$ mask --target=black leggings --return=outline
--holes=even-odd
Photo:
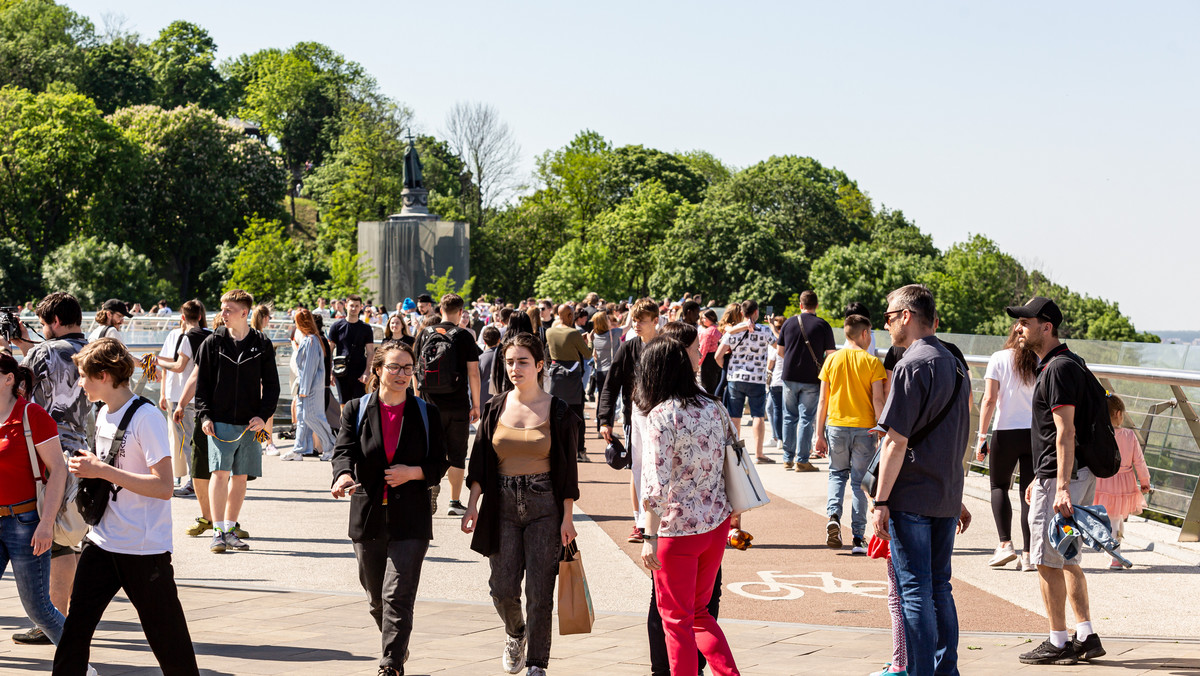
[[[1023,539],[1023,551],[1030,551],[1029,505],[1025,500],[1025,491],[1034,478],[1031,436],[1031,429],[1010,429],[994,431],[988,459],[991,489],[991,501],[993,514],[1000,541],[1011,541],[1012,506],[1009,495],[1014,471],[1019,465],[1020,471],[1021,527]]]

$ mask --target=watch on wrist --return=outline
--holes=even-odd
[[[876,507],[887,507],[890,505],[889,504],[887,500],[876,500],[874,503]]]

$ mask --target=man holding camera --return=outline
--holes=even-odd
[[[64,292],[54,292],[42,299],[35,308],[44,340],[38,343],[30,341],[26,327],[20,322],[16,323],[17,334],[8,339],[0,335],[0,348],[10,349],[10,342],[25,355],[22,364],[32,370],[34,375],[34,390],[28,394],[28,399],[44,408],[56,422],[63,451],[68,455],[88,448],[86,439],[89,405],[82,389],[78,386],[79,374],[72,357],[88,343],[81,329],[82,309],[76,298]],[[66,616],[78,557],[74,548],[54,543],[51,550],[50,598],[54,606]],[[13,635],[14,642],[29,644],[49,644],[51,640],[35,627],[29,631]]]

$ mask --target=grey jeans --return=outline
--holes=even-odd
[[[491,572],[489,584],[494,605],[509,637],[527,636],[527,665],[548,668],[552,631],[552,619],[555,585],[561,551],[561,537],[558,502],[553,494],[549,473],[500,478],[499,508],[500,512],[499,551],[489,557]],[[521,610],[521,586],[522,576],[525,580],[527,624]]]
[[[414,608],[423,561],[429,546],[429,541],[418,539],[391,540],[384,531],[376,539],[353,544],[359,567],[359,580],[368,596],[370,612],[382,634],[382,655],[379,663],[380,667],[390,667],[404,674],[403,664],[413,627]]]

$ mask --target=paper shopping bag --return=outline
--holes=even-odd
[[[560,635],[590,633],[594,622],[594,611],[582,560],[576,544],[573,542],[564,548],[559,566],[558,585],[558,609]]]

